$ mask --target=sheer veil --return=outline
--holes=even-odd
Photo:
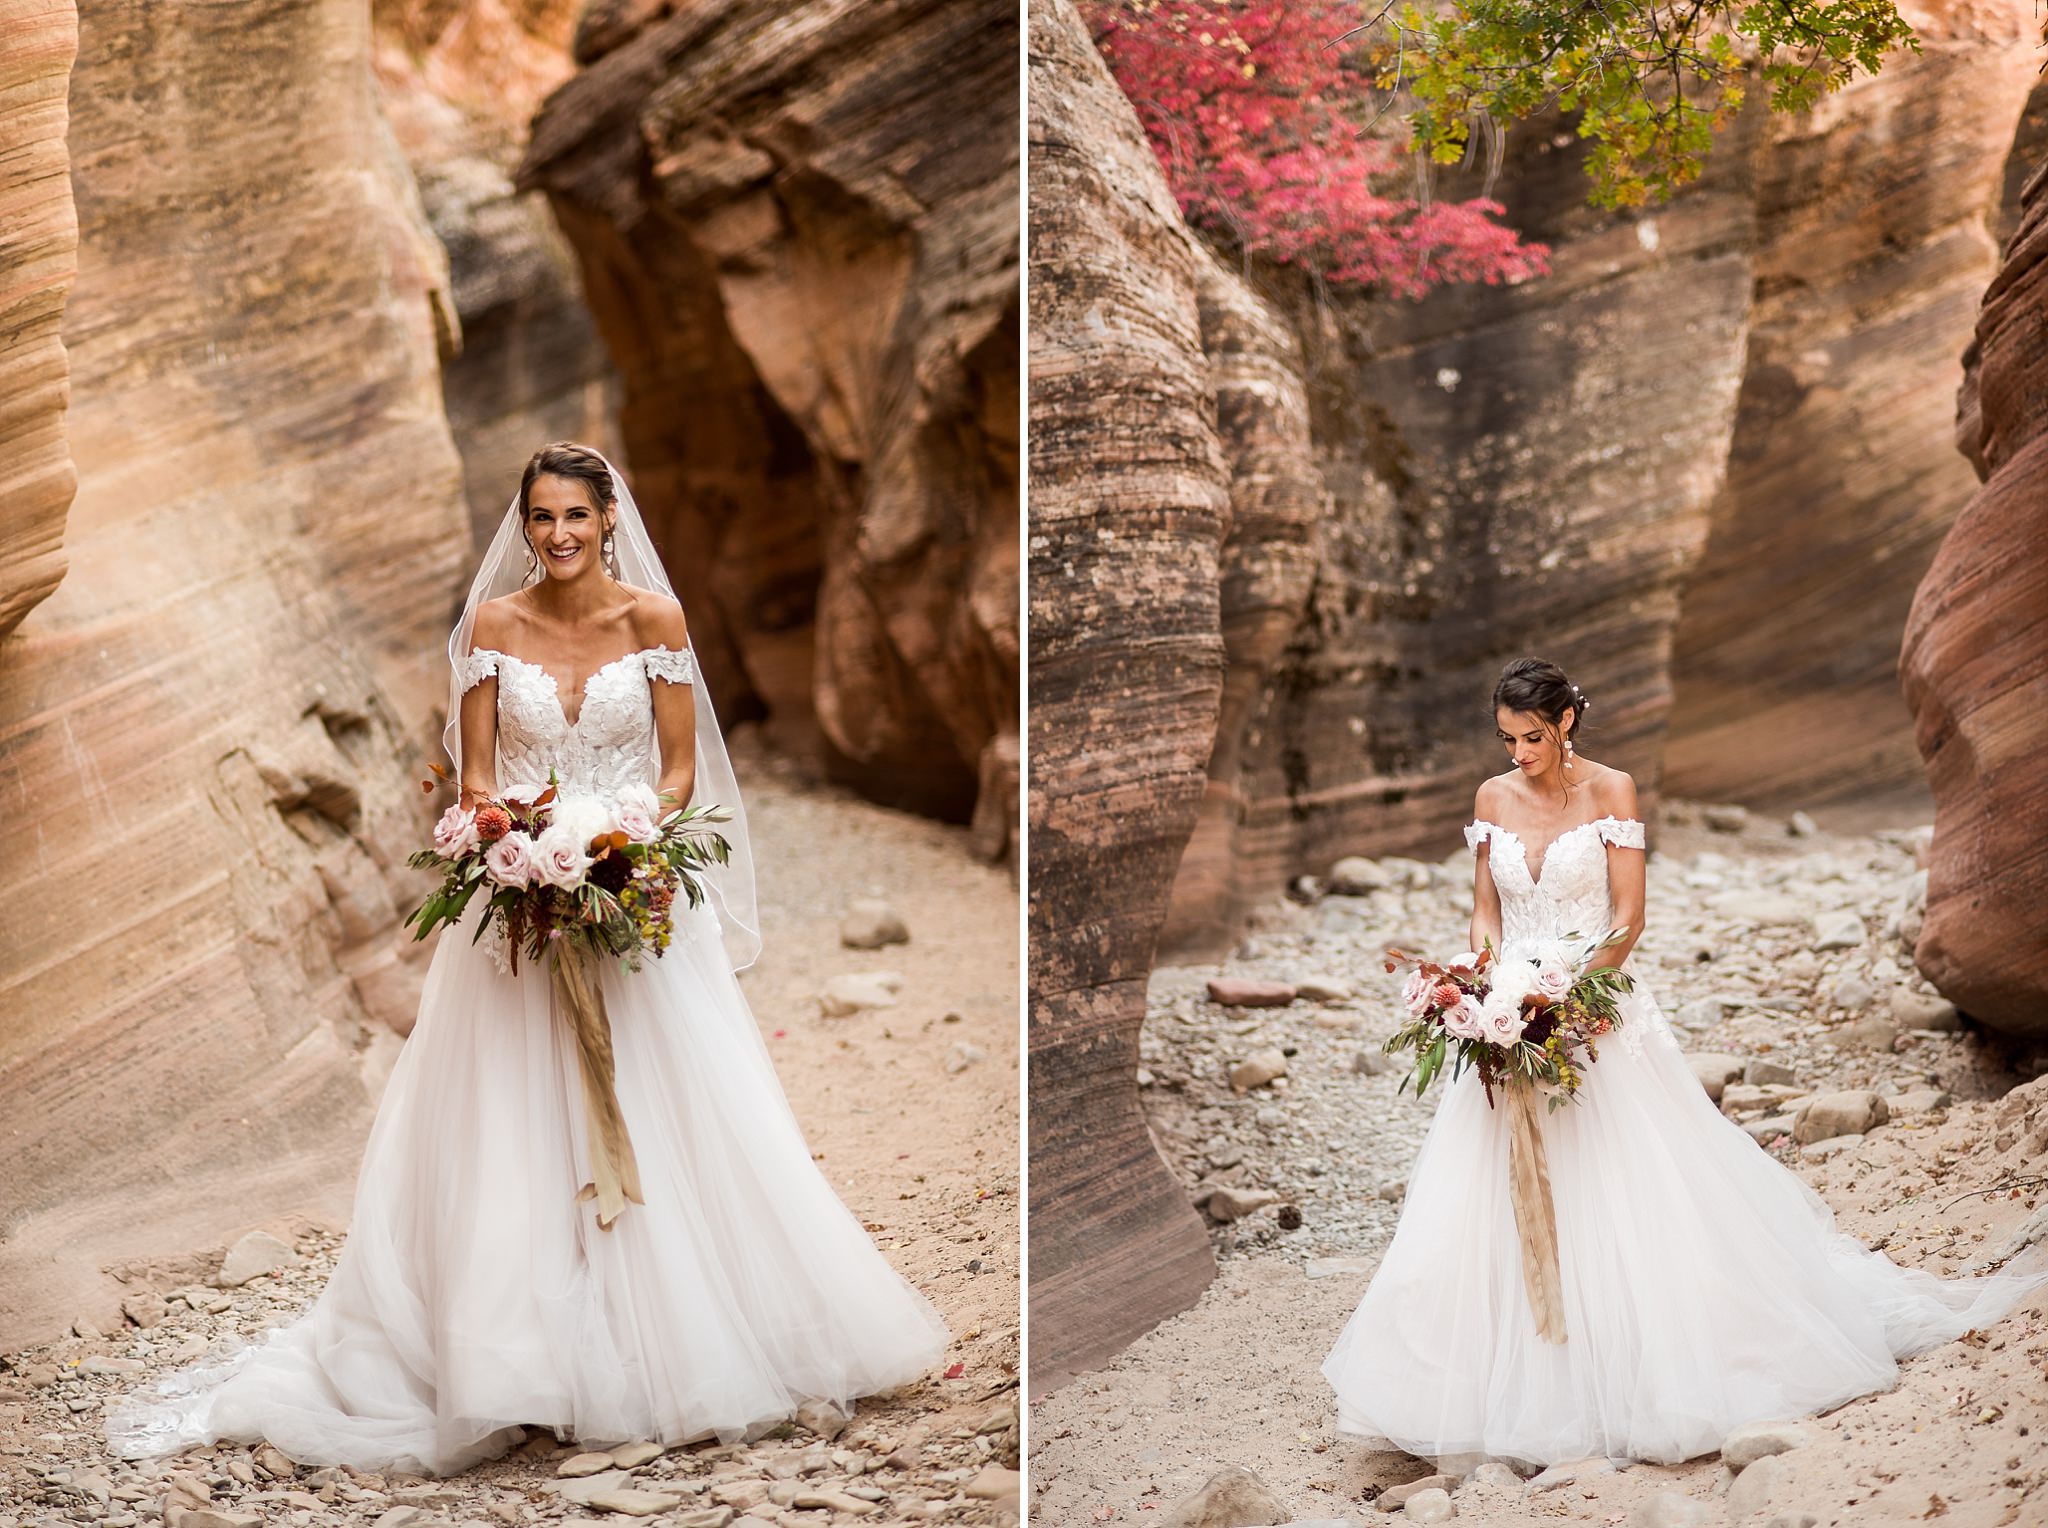
[[[689,645],[695,682],[695,737],[696,769],[693,802],[726,806],[733,818],[719,828],[733,846],[729,864],[712,869],[705,881],[719,921],[728,958],[736,971],[752,964],[761,949],[751,844],[740,794],[692,639]],[[448,644],[450,668],[448,709],[443,741],[459,783],[462,769],[460,730],[461,668],[470,649],[476,610],[484,602],[516,591],[526,583],[518,495],[516,491],[498,530],[485,553]],[[622,473],[599,453],[610,472],[615,498],[614,548],[619,581],[659,593],[673,602],[677,599]]]

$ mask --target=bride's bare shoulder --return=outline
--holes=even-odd
[[[1600,806],[1603,814],[1625,819],[1638,819],[1638,803],[1636,787],[1631,775],[1621,769],[1602,765],[1592,783],[1596,805]]]
[[[622,583],[620,587],[634,598],[628,614],[636,645],[643,647],[665,646],[679,651],[688,641],[687,627],[680,604],[668,595]]]
[[[1516,773],[1512,770],[1482,781],[1475,792],[1474,815],[1478,818],[1500,823],[1503,812],[1510,809],[1510,791]]]
[[[500,651],[511,651],[525,618],[514,593],[481,602],[476,610],[471,633],[471,649],[488,648]]]

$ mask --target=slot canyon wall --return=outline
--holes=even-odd
[[[723,716],[760,717],[792,750],[822,752],[831,773],[878,799],[973,823],[975,842],[992,857],[1010,846],[1017,803],[1019,188],[1015,9],[999,0],[842,0],[799,7],[707,0],[667,15],[609,26],[578,45],[586,66],[541,112],[517,184],[544,189],[581,262],[587,300],[622,374],[621,428],[641,499],[682,595]]]
[[[1552,247],[1552,275],[1515,286],[1441,290],[1413,306],[1311,288],[1288,272],[1226,256],[1180,228],[1130,230],[1160,199],[1134,116],[1101,97],[1087,33],[1070,8],[1050,7],[1032,35],[1034,181],[1042,131],[1095,172],[1059,179],[1058,211],[1032,210],[1059,242],[1033,246],[1033,1277],[1035,1365],[1047,1381],[1086,1366],[1194,1297],[1182,1208],[1145,1136],[1132,1075],[1152,958],[1204,957],[1232,947],[1251,903],[1349,853],[1442,856],[1469,815],[1474,783],[1500,767],[1485,698],[1501,663],[1530,650],[1565,663],[1594,700],[1586,751],[1635,775],[1646,817],[1666,791],[1773,808],[1926,804],[1929,789],[1898,689],[1898,642],[1915,589],[1972,486],[1954,446],[1954,394],[1976,304],[1996,268],[2011,156],[2034,78],[2032,13],[2012,4],[1909,10],[1924,45],[1794,121],[1751,107],[1722,134],[1702,178],[1665,206],[1614,214],[1587,206],[1581,146],[1560,118],[1516,125],[1498,188],[1510,224]],[[1103,284],[1146,291],[1163,312],[1196,302],[1193,327],[1117,324]],[[1080,1299],[1090,1269],[1132,1271],[1110,1298]],[[1475,195],[1477,180],[1449,175],[1439,197]]]
[[[16,865],[0,959],[0,1101],[13,1132],[0,1179],[0,1346],[47,1340],[76,1318],[115,1328],[125,1281],[144,1272],[198,1275],[234,1234],[265,1221],[345,1222],[364,1131],[416,1007],[426,952],[400,925],[424,887],[404,863],[433,814],[417,783],[439,748],[447,628],[472,570],[476,530],[495,526],[527,455],[544,439],[579,437],[622,452],[704,638],[768,605],[761,644],[725,639],[714,676],[723,713],[821,755],[870,794],[976,825],[979,853],[1010,853],[1016,784],[1017,173],[1014,33],[988,4],[932,4],[854,18],[845,5],[700,7],[733,37],[781,25],[818,42],[799,73],[764,83],[759,134],[798,191],[785,222],[761,221],[774,189],[723,181],[751,238],[684,300],[710,324],[720,302],[798,305],[706,389],[758,367],[786,391],[735,383],[773,423],[730,452],[693,417],[684,433],[711,466],[680,456],[694,354],[602,302],[640,278],[570,238],[588,215],[517,182],[536,114],[574,122],[590,75],[662,23],[644,6],[281,3],[159,7],[124,1],[33,12],[34,47],[9,50],[1,189],[12,317],[1,352],[15,509],[0,617],[0,840]],[[638,75],[683,162],[699,82]],[[600,197],[643,195],[653,166],[609,160],[623,181]],[[857,33],[874,45],[865,74],[831,52]],[[810,366],[838,368],[815,400],[797,398]],[[673,227],[714,224],[709,205],[676,205]],[[808,332],[829,301],[843,345]]]
[[[2011,233],[1977,318],[1956,418],[1956,444],[1983,481],[1947,535],[1913,602],[1901,649],[1901,679],[1936,802],[1925,915],[1914,955],[1923,973],[1964,1010],[2007,1034],[2039,1044],[2048,1040],[2048,799],[2038,782],[2048,714],[2048,357],[2040,338],[2048,329],[2048,99],[2048,86],[2037,86],[2014,153],[2026,163],[2008,218]]]

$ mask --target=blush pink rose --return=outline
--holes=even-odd
[[[489,875],[498,885],[513,888],[524,888],[531,885],[535,878],[532,841],[525,832],[515,831],[505,833],[485,852],[485,862]]]
[[[1476,1040],[1487,1038],[1480,1000],[1466,993],[1457,1002],[1446,1009],[1443,1018],[1444,1028],[1455,1038]]]
[[[433,841],[436,851],[450,858],[459,858],[473,850],[479,842],[474,810],[461,807],[459,803],[450,805],[438,821],[433,831]]]

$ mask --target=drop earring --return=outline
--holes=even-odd
[[[1575,767],[1573,755],[1575,745],[1568,739],[1565,745],[1565,767],[1569,769]]]

